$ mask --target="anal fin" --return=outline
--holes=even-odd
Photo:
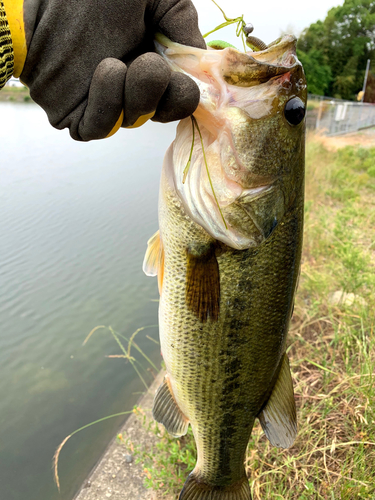
[[[152,412],[153,414],[153,418],[158,422],[164,425],[167,431],[173,436],[178,437],[186,434],[189,425],[189,421],[181,411],[176,402],[173,395],[168,378],[168,376],[166,376],[155,394]]]
[[[186,302],[189,309],[199,318],[201,322],[206,322],[208,318],[214,321],[218,320],[220,305],[220,281],[219,268],[215,253],[214,245],[211,244],[192,247],[187,250],[187,265],[186,288]]]
[[[159,229],[147,242],[147,248],[143,263],[143,269],[144,273],[148,276],[158,276],[158,281],[159,293],[161,294],[163,280],[164,270],[164,253],[163,246],[160,235]]]
[[[270,397],[265,407],[258,416],[258,418],[267,437],[273,446],[288,448],[293,445],[297,432],[297,424],[296,409],[294,396],[293,385],[287,353],[284,353],[278,378],[276,382]]]

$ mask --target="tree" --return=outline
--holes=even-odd
[[[308,88],[309,92],[314,94],[323,95],[328,91],[332,80],[332,74],[330,66],[326,62],[323,53],[319,50],[313,48],[308,53],[297,49],[297,55],[303,66],[308,79]]]
[[[305,64],[305,68],[309,91],[314,93],[318,90],[326,95],[350,99],[355,99],[356,95],[362,88],[367,59],[370,59],[375,66],[375,0],[345,0],[344,5],[333,8],[329,11],[325,20],[314,23],[303,32],[298,42],[298,52],[301,62]]]

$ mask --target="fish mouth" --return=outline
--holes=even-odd
[[[181,68],[181,63],[180,56],[192,60],[204,54],[211,58],[217,58],[219,61],[217,71],[227,83],[235,86],[246,87],[255,86],[266,82],[275,77],[283,75],[288,72],[294,73],[302,70],[302,66],[297,56],[296,49],[297,38],[292,35],[285,35],[271,43],[263,50],[252,52],[241,52],[234,48],[228,47],[222,50],[212,50],[202,49],[181,45],[170,40],[158,32],[155,36],[155,46],[157,53],[169,60],[169,65],[173,60],[176,66],[172,65],[173,69]],[[191,69],[185,68],[183,70],[192,76],[196,76]],[[216,55],[219,51],[220,55]]]
[[[291,35],[286,35],[271,43],[266,49],[260,51],[243,53],[231,48],[225,49],[227,54],[223,58],[221,68],[224,80],[229,84],[244,87],[250,87],[264,83],[275,77],[283,75],[287,73],[293,73],[301,70],[302,66],[297,56],[296,49],[297,38]]]

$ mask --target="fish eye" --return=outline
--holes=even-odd
[[[305,106],[302,100],[298,97],[294,97],[287,102],[284,109],[284,115],[288,122],[292,125],[297,125],[302,122],[305,115]]]

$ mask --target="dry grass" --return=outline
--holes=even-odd
[[[254,500],[269,498],[302,499],[334,499],[375,498],[375,438],[373,372],[374,364],[369,352],[373,341],[373,331],[365,332],[360,314],[340,311],[337,307],[325,316],[316,318],[312,317],[303,309],[295,314],[290,339],[291,343],[290,354],[299,422],[298,438],[290,450],[279,450],[271,447],[259,426],[254,430],[247,461],[247,470],[252,483]]]
[[[294,381],[299,425],[298,439],[290,450],[273,449],[259,426],[254,429],[248,452],[246,465],[254,500],[275,499],[296,500],[327,499],[332,500],[375,499],[375,395],[374,382],[375,354],[374,345],[375,307],[375,150],[350,146],[336,151],[316,136],[310,134],[307,145],[306,219],[303,258],[300,283],[289,338],[289,353]],[[138,457],[145,465],[146,483],[163,494],[177,493],[185,477],[194,465],[194,442],[189,436],[181,443],[163,434],[157,448],[146,453],[138,449]],[[332,303],[331,295],[338,291],[352,294],[352,303]],[[175,459],[170,461],[171,445],[175,447]]]

